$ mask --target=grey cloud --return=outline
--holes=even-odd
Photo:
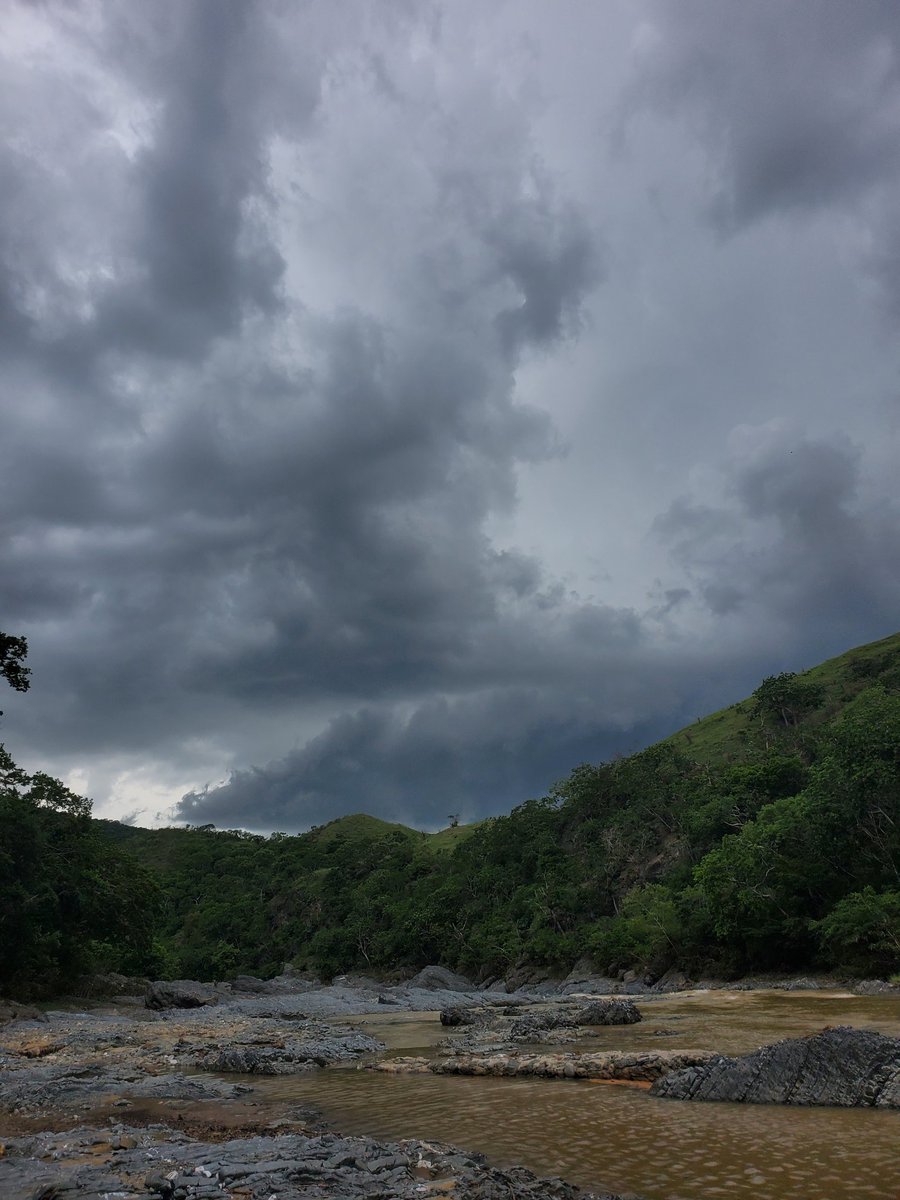
[[[338,718],[326,732],[301,749],[264,768],[236,771],[224,785],[184,796],[176,816],[193,824],[212,822],[222,827],[245,822],[252,811],[257,829],[295,831],[356,810],[433,829],[444,826],[450,812],[467,821],[507,810],[567,775],[575,764],[609,757],[617,751],[635,749],[663,731],[659,719],[640,721],[625,732],[582,695],[576,698],[550,689],[505,688],[457,701],[436,697],[407,715],[387,709],[366,709]]]
[[[861,460],[859,449],[845,439],[811,439],[776,424],[739,444],[725,465],[726,479],[718,506],[679,500],[656,524],[656,531],[697,586],[711,611],[722,616],[744,611],[757,626],[766,619],[784,626],[807,622],[803,636],[813,653],[816,647],[844,637],[850,643],[863,617],[875,631],[891,632],[900,603],[900,513],[894,504],[865,502],[860,496]],[[709,535],[729,530],[729,536],[711,541]]]
[[[594,237],[575,207],[536,185],[526,137],[495,147],[490,119],[484,133],[447,126],[446,139],[422,164],[421,196],[406,199],[422,226],[399,241],[393,261],[398,297],[391,312],[372,314],[352,305],[328,314],[282,292],[273,225],[248,226],[247,203],[267,193],[267,139],[275,129],[302,144],[310,133],[308,105],[287,119],[267,68],[280,52],[265,20],[200,0],[143,14],[112,14],[100,44],[141,63],[137,82],[161,106],[132,162],[115,164],[128,198],[115,238],[124,255],[121,271],[96,283],[93,309],[84,321],[71,320],[63,338],[90,358],[95,402],[125,392],[63,443],[44,446],[45,427],[22,422],[16,453],[24,467],[5,476],[15,537],[3,550],[5,621],[35,626],[35,663],[50,689],[38,720],[58,724],[57,745],[109,748],[180,737],[188,712],[196,736],[208,733],[231,705],[290,712],[307,703],[343,703],[480,680],[492,669],[517,675],[536,624],[506,625],[504,600],[547,607],[549,593],[536,563],[514,552],[494,553],[481,527],[488,513],[514,503],[516,466],[554,451],[548,417],[515,402],[512,371],[529,347],[545,349],[572,329],[599,260]],[[438,227],[446,249],[441,284],[421,306],[414,299]],[[483,172],[461,166],[453,189],[441,191],[447,152],[464,160],[469,138],[495,163]],[[312,77],[299,94],[313,104],[322,62],[299,63]],[[58,380],[45,384],[51,412],[70,401]],[[121,421],[121,404],[135,409],[135,421]],[[593,637],[604,631],[581,613]]]
[[[688,112],[701,129],[717,166],[710,209],[724,227],[740,227],[771,212],[821,208],[830,204],[856,201],[877,183],[897,180],[900,158],[895,131],[900,88],[897,53],[900,46],[900,16],[895,5],[878,0],[864,0],[850,7],[839,0],[811,0],[805,4],[784,5],[772,0],[747,6],[738,0],[689,0],[684,4],[655,3],[650,7],[658,34],[643,62],[645,70],[635,86],[633,101]]]
[[[172,791],[240,767],[224,787],[190,792],[178,809],[185,819],[296,828],[355,807],[434,824],[456,810],[479,816],[541,791],[577,761],[629,749],[749,689],[799,643],[828,652],[878,633],[895,608],[896,515],[870,464],[877,431],[868,408],[861,452],[827,432],[838,401],[818,414],[816,385],[842,357],[832,335],[852,306],[821,309],[816,291],[860,282],[809,238],[781,275],[784,310],[771,307],[769,268],[787,242],[768,239],[762,215],[816,206],[836,223],[851,205],[866,228],[889,230],[897,152],[885,141],[895,98],[892,9],[835,7],[726,6],[740,37],[710,3],[654,7],[658,48],[635,61],[639,79],[620,103],[654,124],[650,160],[625,184],[599,152],[594,88],[635,30],[575,6],[572,31],[598,52],[577,60],[579,111],[535,83],[517,49],[521,21],[540,70],[542,21],[556,35],[556,11],[461,5],[224,6],[207,0],[13,8],[26,31],[4,54],[0,259],[2,438],[0,576],[2,627],[30,636],[34,689],[9,707],[4,733],[53,770],[89,762],[110,789],[120,773],[147,781],[121,797],[121,811],[156,810]],[[729,427],[783,410],[812,421],[808,439],[779,434],[739,443],[718,490],[703,486],[672,504],[698,460],[714,458]],[[724,242],[679,206],[694,186],[698,145],[716,161],[717,203],[758,238]],[[875,348],[860,403],[846,406],[848,429],[892,372],[891,349]],[[547,486],[534,529],[519,520],[521,494],[550,475],[572,487]],[[795,351],[787,305],[810,303]],[[869,266],[890,273],[887,238],[878,234]],[[669,115],[685,104],[699,124],[674,131]],[[868,362],[869,336],[853,339],[851,362]],[[661,579],[660,541],[672,553],[672,578]],[[644,526],[662,508],[653,543]],[[655,180],[660,204],[643,202]]]

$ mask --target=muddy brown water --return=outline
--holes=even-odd
[[[580,1081],[391,1075],[350,1068],[334,1068],[313,1075],[254,1080],[258,1098],[312,1104],[340,1131],[393,1140],[411,1137],[448,1142],[483,1153],[496,1165],[522,1164],[541,1174],[559,1175],[583,1187],[638,1193],[652,1200],[870,1200],[900,1200],[900,1113],[828,1108],[813,1109],[657,1100],[642,1089]],[[900,999],[807,992],[758,992],[689,993],[640,1003],[644,1018],[640,1026],[604,1028],[577,1048],[705,1048],[727,1053],[745,1053],[769,1042],[820,1030],[824,1025],[849,1024],[900,1036]],[[445,1034],[434,1014],[387,1013],[354,1018],[353,1022],[387,1043],[389,1055],[434,1053],[434,1043]],[[655,1030],[677,1031],[677,1036],[660,1036]]]

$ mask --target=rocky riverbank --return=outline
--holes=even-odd
[[[314,1111],[256,1099],[254,1076],[305,1073],[342,1063],[369,1061],[385,1047],[361,1030],[335,1022],[335,1017],[386,1010],[432,1011],[452,1001],[456,1011],[471,1011],[485,1025],[492,1007],[516,1002],[509,994],[477,991],[450,973],[435,969],[412,982],[386,989],[374,981],[344,978],[325,988],[296,977],[277,981],[237,980],[229,985],[204,985],[191,980],[152,984],[143,997],[123,995],[85,1011],[41,1010],[9,1003],[0,1035],[0,1194],[6,1200],[97,1200],[114,1195],[120,1200],[223,1200],[227,1198],[297,1200],[330,1195],[385,1199],[450,1195],[496,1200],[571,1200],[585,1194],[558,1180],[541,1180],[524,1170],[495,1170],[475,1155],[423,1142],[382,1143],[365,1138],[345,1138],[323,1127]],[[541,1029],[574,1019],[569,1005],[536,1022]],[[516,1015],[534,998],[522,996]]]
[[[657,1050],[646,1039],[676,1031],[654,1028],[623,1042],[603,1025],[636,1025],[642,1013],[627,995],[598,996],[599,982],[507,990],[481,989],[441,968],[431,968],[411,980],[390,986],[360,977],[342,977],[327,986],[290,974],[270,982],[245,978],[214,985],[185,980],[154,984],[138,997],[119,987],[111,1002],[46,1011],[5,1002],[0,1030],[0,1195],[5,1200],[90,1200],[115,1195],[118,1200],[302,1199],[327,1196],[399,1198],[435,1195],[532,1200],[581,1194],[559,1180],[540,1180],[526,1171],[496,1171],[475,1156],[443,1145],[343,1137],[325,1126],[316,1111],[276,1097],[259,1076],[307,1074],[351,1064],[387,1072],[429,1072],[435,1075],[513,1076],[631,1083],[667,1098],[725,1099],[763,1102],[890,1105],[900,1093],[900,1039],[856,1031],[832,1031],[729,1060],[707,1049]],[[434,1031],[447,1030],[433,1057],[384,1059],[382,1043],[349,1020],[356,1014],[381,1014],[374,1028],[383,1033],[415,1011],[432,1013]],[[593,1036],[583,1052],[568,1044]]]

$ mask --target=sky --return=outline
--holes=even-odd
[[[766,674],[802,668],[900,628],[900,6],[893,0],[344,0],[340,3],[209,1],[7,3],[0,18],[0,629],[29,638],[32,689],[3,697],[2,736],[15,759],[93,797],[95,815],[151,825],[183,822],[292,833],[357,810],[429,829],[498,813],[545,792],[576,765],[630,752],[750,692]]]

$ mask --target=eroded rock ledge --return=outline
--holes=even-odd
[[[534,1054],[484,1054],[464,1055],[438,1060],[422,1058],[393,1058],[366,1065],[366,1069],[391,1073],[430,1073],[443,1075],[494,1076],[533,1076],[547,1078],[618,1080],[638,1082],[654,1082],[670,1072],[703,1065],[718,1057],[709,1051],[608,1051],[582,1054],[564,1053]]]
[[[837,1026],[808,1037],[780,1041],[741,1058],[713,1057],[711,1061],[666,1075],[653,1087],[653,1095],[673,1099],[826,1106],[900,1108],[900,1039],[865,1030]]]

